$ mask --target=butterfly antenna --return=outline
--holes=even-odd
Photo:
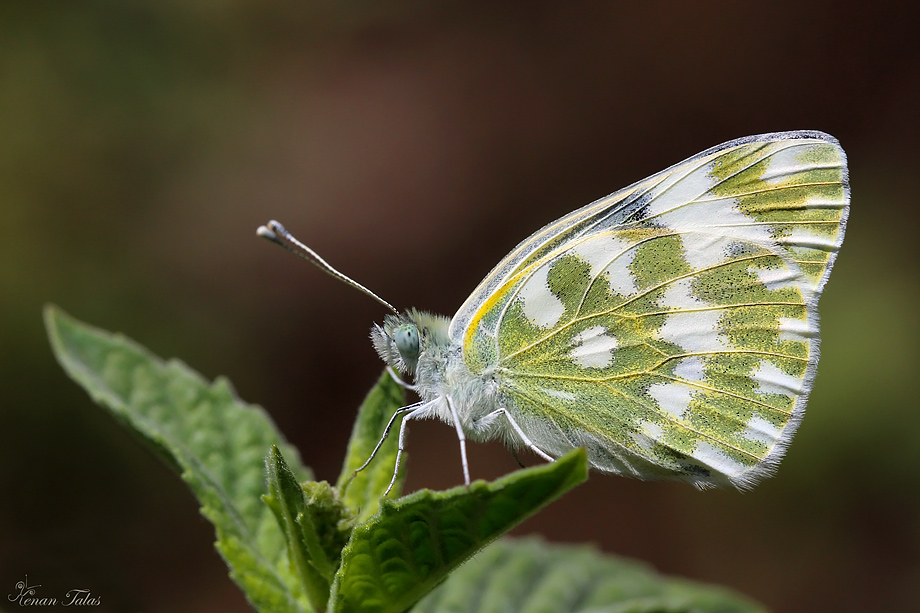
[[[334,268],[311,249],[298,240],[283,227],[279,222],[272,220],[266,225],[261,226],[256,230],[259,236],[312,263],[326,273],[367,295],[386,307],[394,313],[399,313],[394,307],[367,288]]]

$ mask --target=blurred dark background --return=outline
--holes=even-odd
[[[321,479],[335,479],[356,408],[382,368],[367,338],[368,327],[385,313],[377,304],[254,236],[257,225],[276,217],[331,262],[396,305],[452,314],[497,260],[532,231],[573,209],[725,140],[768,131],[817,128],[837,136],[849,155],[853,206],[844,247],[821,304],[824,355],[806,418],[776,477],[745,494],[598,475],[517,530],[561,541],[595,543],[605,551],[648,560],[662,571],[733,587],[781,611],[920,611],[920,417],[916,389],[920,349],[917,192],[920,163],[920,19],[914,5],[859,2],[431,2],[192,0],[149,1],[0,3],[0,595],[26,575],[48,595],[81,586],[102,597],[102,611],[247,611],[247,604],[212,547],[213,533],[183,484],[70,382],[53,360],[42,326],[40,306],[51,301],[83,320],[133,337],[163,357],[179,357],[209,378],[227,374],[244,400],[264,405]],[[462,481],[453,429],[438,423],[419,423],[409,437],[409,488],[448,488]],[[473,445],[470,465],[475,478],[493,478],[516,468],[500,445]]]

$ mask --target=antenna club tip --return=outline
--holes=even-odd
[[[268,221],[268,223],[257,228],[257,235],[277,244],[283,244],[282,238],[289,239],[293,238],[280,223],[275,220]]]
[[[265,225],[262,225],[257,228],[257,235],[268,240],[272,241],[276,241],[278,237],[274,231],[269,227]]]

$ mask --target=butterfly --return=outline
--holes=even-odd
[[[527,448],[548,461],[583,446],[593,469],[641,479],[678,479],[701,488],[726,485],[747,490],[776,468],[800,423],[815,376],[819,353],[818,301],[843,239],[849,207],[849,187],[845,153],[835,138],[818,131],[793,131],[750,136],[721,144],[560,218],[522,241],[489,273],[451,319],[412,309],[400,312],[366,288],[337,271],[273,220],[258,233],[311,261],[330,274],[370,295],[393,312],[370,331],[374,347],[395,377],[408,375],[420,400],[396,411],[380,443],[401,414],[395,481],[409,420],[437,418],[456,428],[466,485],[470,483],[465,442],[499,439],[512,450]]]

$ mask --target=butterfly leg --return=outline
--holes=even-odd
[[[430,407],[430,403],[418,403],[412,406],[403,408],[407,409],[412,408],[405,416],[401,423],[399,432],[397,453],[395,463],[393,476],[386,490],[383,495],[386,496],[392,489],[399,473],[400,462],[405,446],[405,438],[407,430],[407,423],[412,419],[416,419],[427,416]]]
[[[400,377],[391,366],[387,365],[386,370],[390,376],[396,383],[402,387],[411,391],[417,391],[417,386],[407,383],[400,378]]]
[[[460,420],[459,415],[450,397],[446,398],[450,410],[460,444],[462,465],[466,486],[470,486],[470,481],[468,464],[466,450],[466,438]]]
[[[543,451],[531,441],[515,421],[507,410],[502,407],[490,413],[481,419],[487,423],[501,416],[504,416],[514,431],[526,446],[539,456],[550,462],[555,461],[555,459]]]
[[[377,454],[382,445],[388,437],[394,423],[398,416],[406,413],[410,413],[418,408],[423,403],[414,403],[414,404],[403,407],[396,410],[389,421],[381,437],[377,443],[369,458],[358,468],[354,471],[354,475],[366,468]]]

